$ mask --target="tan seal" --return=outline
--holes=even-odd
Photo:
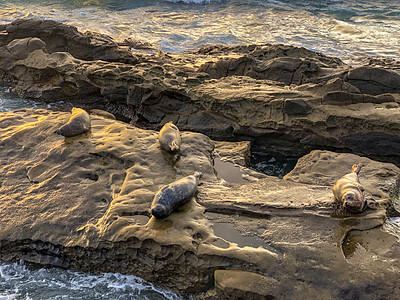
[[[89,114],[84,110],[80,108],[73,107],[71,116],[68,122],[57,130],[55,133],[62,135],[66,137],[71,137],[79,135],[84,133],[88,131],[91,127],[91,120]]]
[[[360,183],[358,175],[363,165],[360,163],[352,165],[352,172],[347,174],[342,177],[333,185],[332,190],[336,200],[340,202],[345,208],[351,212],[356,213],[360,213],[364,211],[368,205],[368,203],[365,199],[364,194],[364,187]]]
[[[161,148],[166,151],[169,152],[175,152],[180,150],[181,143],[181,139],[180,132],[177,126],[172,123],[172,121],[167,123],[162,127],[162,128],[159,133],[158,139],[160,143]]]

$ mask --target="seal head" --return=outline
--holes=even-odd
[[[342,198],[343,207],[344,207],[351,212],[355,213],[359,213],[363,212],[366,208],[367,206],[367,202],[361,194],[356,192],[350,191],[346,193],[345,193]]]
[[[151,214],[158,219],[163,219],[167,217],[170,213],[169,213],[164,205],[160,204],[159,204],[155,206],[151,209]]]

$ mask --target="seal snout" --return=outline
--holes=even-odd
[[[167,217],[168,215],[166,211],[166,209],[163,205],[159,204],[160,205],[157,205],[151,209],[151,213],[155,218],[159,219],[163,219]]]

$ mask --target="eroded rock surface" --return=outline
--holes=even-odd
[[[217,295],[226,298],[238,297],[297,298],[318,297],[351,299],[353,296],[379,298],[398,295],[399,247],[396,237],[399,233],[397,226],[386,221],[393,211],[392,199],[398,199],[398,183],[400,171],[395,165],[375,162],[355,155],[316,151],[301,159],[298,166],[283,180],[270,176],[249,184],[235,184],[220,180],[215,176],[212,159],[214,143],[202,134],[182,131],[182,150],[177,154],[166,153],[160,149],[155,131],[141,129],[98,114],[91,114],[92,126],[90,133],[65,139],[53,132],[69,118],[69,113],[25,109],[0,114],[0,154],[2,158],[0,168],[0,260],[25,260],[43,265],[77,269],[93,272],[116,272],[134,274],[182,293],[205,298]],[[204,174],[197,195],[187,204],[163,221],[150,218],[149,209],[155,192],[163,185],[194,172],[199,170]],[[345,174],[355,161],[366,164],[359,178],[371,196],[380,202],[377,208],[355,216],[342,210],[336,205],[330,188],[333,181]]]
[[[254,146],[273,152],[296,156],[301,156],[314,149],[325,149],[351,152],[400,165],[399,109],[400,93],[400,75],[397,63],[374,59],[366,60],[366,65],[353,68],[334,58],[300,48],[282,45],[208,46],[195,51],[173,54],[161,52],[136,51],[133,55],[129,48],[135,46],[133,41],[115,42],[112,38],[94,33],[80,33],[74,27],[47,20],[22,19],[0,27],[0,77],[10,82],[14,91],[21,96],[48,101],[68,100],[90,108],[101,108],[129,119],[138,126],[157,130],[168,121],[173,121],[179,128],[203,133],[214,139],[236,141],[251,140]]]

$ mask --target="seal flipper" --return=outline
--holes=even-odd
[[[357,164],[353,164],[352,167],[352,173],[356,173],[358,175],[361,170],[361,169],[363,166],[363,164],[361,163]]]
[[[171,152],[175,152],[179,150],[179,145],[176,145],[178,144],[174,141],[172,141],[169,145]]]

